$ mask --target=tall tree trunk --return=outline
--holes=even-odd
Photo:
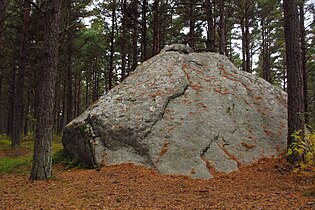
[[[112,3],[112,23],[111,28],[110,45],[110,59],[109,63],[108,78],[108,90],[111,90],[112,88],[113,83],[112,81],[113,77],[114,65],[114,44],[115,34],[116,16],[116,0],[113,0]]]
[[[4,25],[5,9],[5,0],[0,0],[0,41],[4,30]]]
[[[148,56],[147,55],[147,10],[148,4],[147,0],[143,0],[142,3],[142,18],[141,35],[141,60],[142,62],[146,60],[147,60]]]
[[[188,45],[193,49],[197,48],[196,47],[196,42],[195,27],[195,23],[196,21],[194,15],[194,10],[193,5],[192,3],[188,3],[184,5],[187,7],[189,23],[189,31],[188,35],[187,40]]]
[[[246,70],[247,72],[251,72],[252,71],[251,68],[251,63],[250,46],[250,32],[249,28],[250,26],[248,8],[246,13],[245,20],[245,48],[246,66]]]
[[[12,68],[10,74],[10,84],[8,100],[7,115],[7,119],[6,134],[7,136],[11,136],[12,134],[13,116],[14,108],[13,110],[14,104],[14,92],[15,88],[16,80],[15,68]]]
[[[300,130],[304,131],[304,105],[303,74],[301,66],[300,30],[299,25],[298,5],[296,0],[283,0],[284,16],[285,41],[286,45],[286,63],[288,83],[288,135],[287,146],[289,147],[294,140],[294,138],[290,135],[295,131]],[[301,158],[294,153],[288,157],[288,161],[292,163],[296,162]]]
[[[68,36],[67,45],[67,53],[66,57],[67,57],[66,61],[67,79],[67,106],[66,123],[69,123],[73,118],[73,88],[72,63],[72,32],[69,32]]]
[[[122,15],[122,34],[120,38],[121,40],[121,54],[122,58],[121,69],[121,77],[120,81],[122,81],[125,79],[126,75],[126,57],[127,51],[126,46],[127,28],[126,21],[127,17],[126,10],[126,0],[124,0],[121,5]]]
[[[85,90],[85,109],[87,109],[89,107],[90,103],[90,99],[89,95],[91,94],[89,94],[90,88],[90,78],[89,78],[90,76],[87,72],[85,78],[86,79]],[[108,90],[108,84],[106,87],[106,93]]]
[[[206,10],[207,24],[208,29],[207,32],[207,38],[206,45],[207,51],[212,52],[216,51],[215,50],[215,28],[213,18],[213,5],[211,0],[206,0],[204,4],[205,10]]]
[[[153,4],[153,55],[154,55],[158,54],[161,48],[160,43],[161,37],[160,28],[161,30],[160,18],[161,20],[160,7],[160,0],[155,0]]]
[[[6,126],[4,124],[5,120],[3,110],[3,98],[2,94],[3,80],[3,73],[4,75],[3,68],[3,59],[2,61],[3,56],[2,41],[2,37],[4,29],[4,25],[5,7],[5,2],[4,0],[0,0],[0,119],[2,119],[0,122],[0,134],[4,133],[5,131],[4,127]]]
[[[40,85],[38,91],[38,105],[37,122],[32,167],[30,178],[35,180],[42,179],[48,179],[51,177],[52,167],[52,149],[53,127],[53,113],[55,92],[54,90],[57,70],[58,38],[59,29],[58,24],[59,22],[60,0],[51,0],[47,2],[47,6],[44,18],[45,23],[44,32],[43,55],[42,53],[41,63],[42,73],[40,77]]]
[[[220,11],[220,24],[219,22],[220,28],[220,40],[219,45],[220,43],[219,50],[220,54],[226,55],[226,41],[225,20],[225,9],[224,11],[225,0],[220,0],[220,5],[219,3]]]
[[[306,47],[305,36],[305,21],[304,2],[306,1],[302,0],[301,0],[299,4],[300,23],[300,27],[301,45],[301,66],[303,74],[303,78],[304,84],[303,83],[304,93],[304,107],[305,119],[305,123],[308,123],[308,95],[307,90],[308,92],[307,77],[307,70],[306,65],[307,61],[306,56],[307,51]]]
[[[269,51],[270,46],[269,41],[270,43],[269,32],[269,28],[268,23],[266,19],[266,17],[262,16],[261,19],[262,33],[261,31],[262,43],[262,74],[264,75],[262,75],[265,80],[271,83],[271,76],[270,59],[270,49]]]
[[[133,24],[132,39],[132,53],[131,51],[132,57],[132,62],[131,69],[133,72],[136,68],[138,64],[138,35],[139,37],[138,30],[138,26],[139,28],[138,21],[139,14],[138,9],[138,2],[137,0],[133,0],[132,3],[132,9],[133,13],[132,20]]]
[[[243,71],[247,71],[246,68],[247,67],[246,62],[246,47],[245,32],[245,25],[244,21],[245,23],[244,19],[242,19],[241,24],[241,28],[242,38],[241,36],[242,44],[242,69]]]
[[[250,72],[251,72],[251,64],[250,45],[250,29],[249,31],[250,25],[250,14],[251,2],[247,0],[243,0],[245,1],[242,1],[242,10],[243,14],[241,21],[242,43],[242,67],[243,71]]]
[[[23,131],[24,107],[24,84],[26,68],[27,54],[27,44],[29,25],[31,5],[28,1],[25,0],[23,10],[24,10],[23,17],[23,21],[22,32],[21,36],[19,62],[19,66],[17,70],[17,73],[14,97],[13,116],[12,133],[11,137],[12,137],[11,147],[13,148],[20,147],[21,141],[21,135]]]

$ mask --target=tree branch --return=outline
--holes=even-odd
[[[33,6],[39,11],[43,14],[45,15],[47,13],[41,9],[40,6],[35,3],[31,0],[24,0],[24,1],[29,3]]]

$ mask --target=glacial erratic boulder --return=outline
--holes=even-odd
[[[143,63],[128,77],[77,118],[68,124],[62,138],[65,153],[70,156],[81,160],[92,167],[130,162],[152,168],[164,174],[174,174],[206,179],[213,177],[215,172],[222,172],[227,173],[238,170],[240,165],[253,163],[260,158],[276,156],[286,147],[287,119],[286,93],[270,84],[264,80],[246,72],[240,71],[224,56],[213,53],[195,53],[186,46],[181,46],[169,45],[159,54]]]

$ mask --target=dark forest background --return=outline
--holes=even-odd
[[[285,49],[283,7],[282,2],[275,0],[207,0],[203,1],[191,0],[182,0],[178,1],[170,0],[110,0],[106,1],[88,0],[64,0],[61,7],[58,49],[59,53],[55,89],[55,101],[53,111],[54,130],[55,134],[61,134],[66,124],[79,115],[102,95],[124,80],[137,65],[155,55],[167,44],[178,43],[185,43],[197,51],[208,51],[224,54],[241,70],[253,73],[265,79],[269,82],[287,91],[287,75]],[[32,1],[24,0],[0,0],[0,132],[18,140],[21,136],[34,132],[37,109],[37,96],[39,80],[42,73],[41,59],[45,49],[45,28],[44,13],[41,8],[45,1],[41,0]],[[304,82],[305,108],[304,113],[307,124],[314,126],[315,122],[315,26],[315,3],[309,0],[299,2],[300,41]]]

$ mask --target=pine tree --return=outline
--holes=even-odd
[[[59,22],[58,18],[60,9],[60,0],[51,0],[46,3],[43,13],[45,13],[44,18],[45,25],[44,28],[44,38],[41,61],[42,73],[40,77],[38,93],[37,127],[36,129],[32,167],[30,178],[35,180],[40,179],[47,179],[51,178],[52,172],[52,149],[53,127],[53,114],[55,90],[55,83],[57,68],[57,61],[59,30]]]
[[[284,16],[284,27],[285,31],[286,53],[286,61],[288,84],[288,140],[287,142],[288,148],[294,140],[292,136],[291,136],[295,131],[302,130],[302,135],[303,137],[304,125],[304,95],[303,84],[304,86],[302,68],[301,64],[300,37],[299,19],[298,12],[298,5],[296,0],[283,0]],[[294,163],[302,158],[293,153],[288,157],[288,162]]]

